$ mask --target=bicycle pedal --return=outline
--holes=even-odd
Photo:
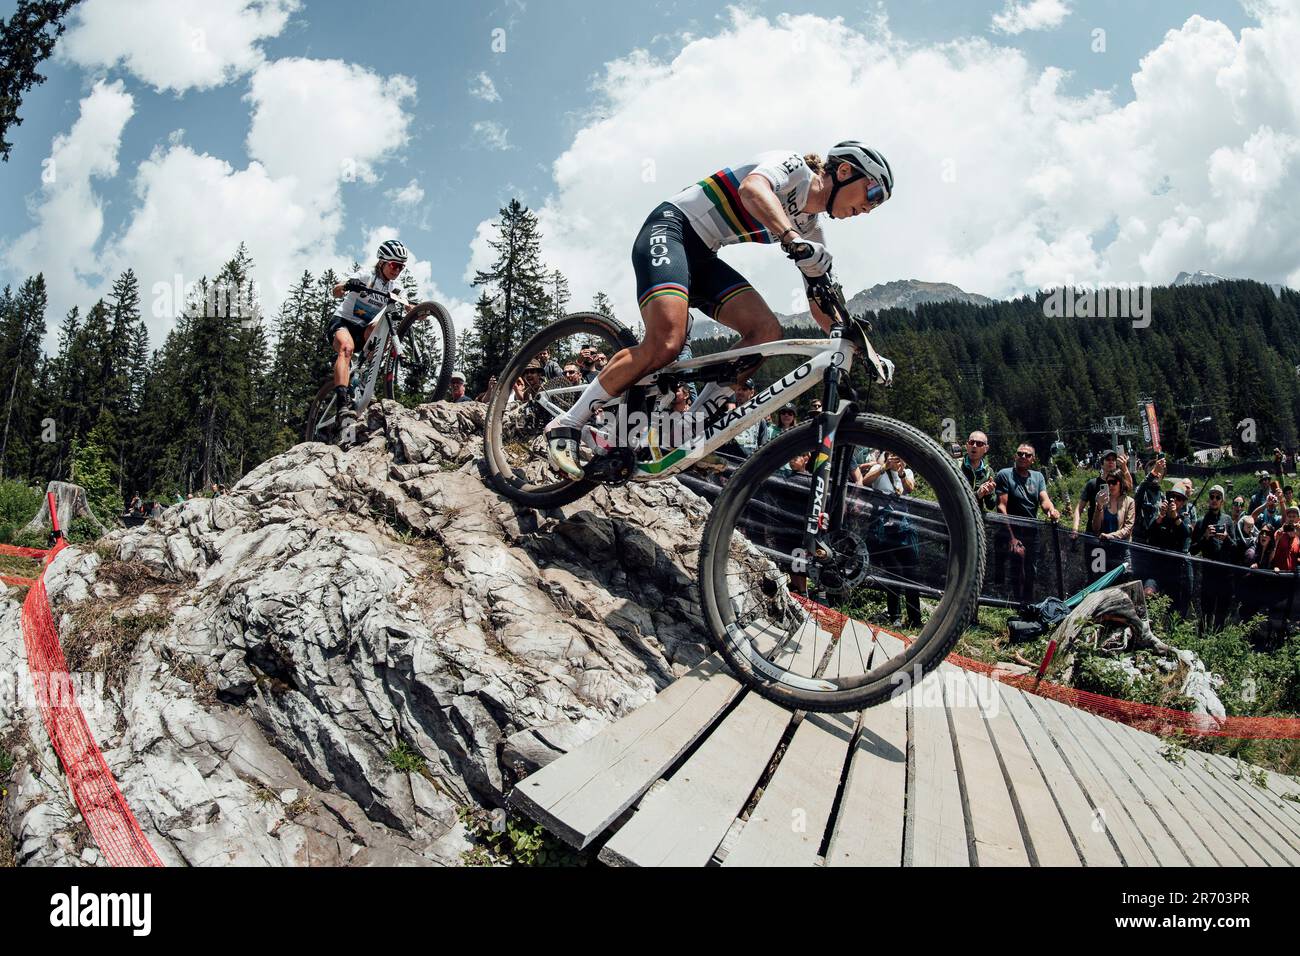
[[[626,483],[632,476],[635,466],[635,461],[630,450],[616,447],[607,454],[588,463],[583,469],[585,477],[590,480],[609,485],[618,485]]]

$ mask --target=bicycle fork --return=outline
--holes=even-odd
[[[808,563],[828,560],[833,555],[823,540],[824,533],[838,530],[842,522],[847,498],[848,472],[852,465],[851,459],[836,443],[836,435],[844,416],[856,416],[856,407],[852,400],[839,407],[839,382],[844,369],[833,366],[826,371],[824,382],[823,409],[836,411],[823,411],[816,419],[816,442],[811,454],[809,471],[812,479],[805,509],[802,546],[792,567],[794,574],[803,576],[803,591],[807,590]]]

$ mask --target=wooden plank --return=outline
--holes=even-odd
[[[1140,747],[1124,745],[1110,734],[1104,726],[1112,722],[1093,714],[1082,714],[1080,723],[1093,738],[1099,751],[1107,754],[1165,825],[1173,839],[1193,866],[1240,865],[1240,860],[1182,793],[1172,786],[1165,775],[1152,765],[1152,760],[1164,763],[1163,759]]]
[[[1300,836],[1300,804],[1285,800],[1270,786],[1257,786],[1251,776],[1243,775],[1239,780],[1235,759],[1222,754],[1210,755],[1237,786],[1270,811],[1276,823],[1288,833]],[[1243,770],[1254,771],[1262,769],[1243,761]],[[1266,784],[1274,781],[1275,775],[1269,771],[1264,771],[1267,778]]]
[[[1114,840],[1125,864],[1129,866],[1155,866],[1160,862],[1142,834],[1141,828],[1130,815],[1126,802],[1116,792],[1112,785],[1113,781],[1088,756],[1056,710],[1048,707],[1049,701],[1032,694],[1025,694],[1023,700],[1040,722],[1086,791],[1093,808],[1095,825],[1104,826]]]
[[[854,677],[868,673],[872,665],[872,656],[876,646],[870,631],[866,626],[848,620],[842,628],[841,633],[829,658],[823,676],[831,679],[839,677]]]
[[[1289,852],[1286,842],[1267,821],[1260,816],[1247,795],[1231,785],[1230,781],[1216,771],[1207,767],[1205,759],[1207,754],[1188,751],[1186,768],[1206,794],[1208,803],[1220,805],[1223,815],[1242,838],[1249,843],[1268,865],[1287,865]],[[1139,746],[1158,747],[1161,743],[1159,738],[1122,723],[1113,722],[1117,732],[1136,741]]]
[[[766,656],[774,663],[798,676],[808,678],[820,673],[822,660],[829,654],[834,659],[833,649],[836,642],[834,637],[820,627],[812,617],[807,617],[796,631],[782,637],[783,647],[779,653]],[[768,624],[769,633],[776,629],[774,625]]]
[[[1000,688],[1001,699],[1033,762],[1038,767],[1070,834],[1074,846],[1086,867],[1119,866],[1125,862],[1113,842],[1105,817],[1097,813],[1094,799],[1060,751],[1040,719],[1027,702],[1028,694],[1016,688],[1005,686]]]
[[[1055,713],[1066,729],[1075,739],[1105,778],[1154,854],[1159,865],[1172,866],[1188,866],[1191,860],[1167,827],[1157,808],[1166,809],[1164,799],[1157,793],[1146,794],[1132,782],[1123,762],[1117,759],[1107,750],[1098,746],[1096,738],[1089,728],[1089,722],[1101,719],[1089,713],[1046,698],[1037,698],[1034,703],[1042,706]]]
[[[988,733],[977,697],[977,686],[961,668],[944,663],[936,671],[943,685],[944,699],[950,719],[974,841],[975,863],[980,866],[1029,866],[1029,859],[1003,770]]]
[[[723,866],[810,866],[817,864],[821,841],[827,825],[855,729],[856,716],[849,714],[808,714],[801,721],[777,769],[727,857]]]
[[[1098,726],[1122,745],[1126,744],[1145,753],[1151,774],[1163,777],[1166,786],[1177,792],[1181,800],[1195,812],[1200,821],[1192,824],[1198,828],[1198,833],[1204,830],[1206,843],[1226,865],[1242,864],[1252,866],[1268,865],[1248,840],[1244,839],[1232,822],[1233,813],[1225,815],[1221,800],[1208,798],[1196,777],[1186,766],[1176,766],[1160,754],[1158,738],[1142,733],[1130,735],[1121,732],[1119,722],[1105,720]],[[1215,845],[1219,841],[1226,845],[1230,858],[1225,860]]]
[[[708,863],[762,775],[791,719],[791,713],[755,694],[748,694],[665,785],[643,800],[629,821],[609,840],[598,857],[610,865],[662,866],[703,866]]]
[[[887,659],[900,655],[906,648],[904,642],[898,638],[882,630],[872,629],[877,648],[882,655],[882,659]],[[852,622],[855,629],[868,630],[867,626],[856,622]]]
[[[1279,794],[1289,794],[1300,796],[1300,780],[1286,774],[1269,771],[1269,779],[1270,789]],[[1285,802],[1292,806],[1300,808],[1300,805],[1289,799]],[[1296,810],[1300,814],[1300,809]]]
[[[990,741],[995,745],[1010,784],[1010,792],[1019,810],[1030,843],[1026,849],[1034,863],[1045,866],[1081,866],[1083,862],[1056,801],[1003,699],[1005,689],[1000,683],[968,671],[966,677],[973,687]]]
[[[905,839],[905,864],[915,866],[966,866],[972,864],[954,752],[939,675],[933,671],[909,693],[911,716],[911,752],[914,771],[909,780],[908,803],[910,832]]]
[[[508,805],[539,822],[570,845],[582,849],[603,832],[642,795],[709,728],[741,689],[719,657],[714,654],[669,686],[652,701],[625,716],[570,753],[521,781],[509,797]]]
[[[1227,787],[1236,791],[1243,799],[1251,813],[1289,848],[1292,854],[1300,850],[1300,826],[1292,823],[1287,803],[1263,788],[1255,786],[1249,778],[1237,779],[1238,769],[1234,760],[1223,755],[1200,753],[1214,769]],[[1283,847],[1275,843],[1276,848],[1281,852]]]
[[[858,735],[826,859],[827,866],[897,866],[902,863],[907,775],[907,697],[898,697],[865,710],[861,715]]]

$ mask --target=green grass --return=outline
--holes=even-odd
[[[459,809],[458,815],[475,845],[462,855],[462,862],[470,866],[505,866],[560,867],[585,866],[589,861],[586,855],[575,852],[549,834],[542,826],[501,810],[489,811],[476,807]]]
[[[396,747],[389,751],[386,758],[394,768],[400,771],[410,773],[423,773],[426,768],[426,762],[422,755],[411,747],[406,741],[399,741]]]
[[[40,573],[41,563],[39,559],[28,558],[12,555],[0,555],[0,574],[19,577],[34,578]]]

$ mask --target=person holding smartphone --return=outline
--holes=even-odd
[[[1286,510],[1281,530],[1274,535],[1274,545],[1270,563],[1274,571],[1294,573],[1300,565],[1300,507],[1292,506]]]
[[[1241,534],[1237,524],[1224,509],[1224,487],[1216,484],[1209,489],[1206,514],[1196,523],[1191,536],[1191,552],[1216,563],[1201,566],[1201,609],[1207,624],[1217,630],[1222,628],[1231,605],[1234,579],[1233,573],[1227,566],[1242,545]]]
[[[1255,520],[1256,526],[1262,528],[1266,526],[1275,532],[1280,530],[1284,520],[1279,495],[1270,490],[1265,497],[1264,502],[1252,512],[1252,516]]]

